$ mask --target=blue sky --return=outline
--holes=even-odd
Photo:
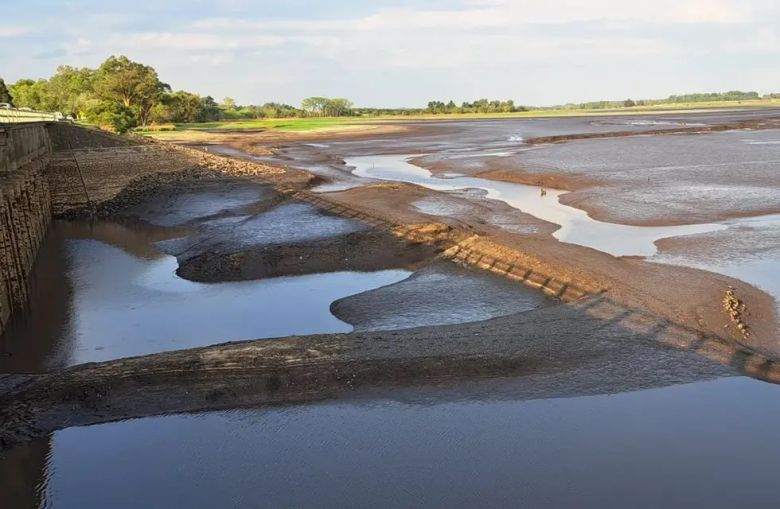
[[[121,1],[107,0],[3,0],[0,21],[0,76],[11,82],[21,77],[47,77],[62,63],[95,67],[110,54],[122,54],[156,67],[161,77],[174,87],[220,98],[230,95],[240,103],[279,101],[298,104],[303,97],[317,95],[349,97],[358,105],[419,106],[432,99],[464,101],[483,97],[513,99],[518,103],[540,105],[601,99],[662,97],[674,93],[736,89],[780,92],[780,3],[776,0],[329,0],[154,0]]]

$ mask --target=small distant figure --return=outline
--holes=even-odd
[[[205,152],[209,152],[209,148],[208,145],[204,146],[203,148]]]
[[[541,188],[540,191],[540,196],[542,197],[546,196],[547,192],[545,188]]]

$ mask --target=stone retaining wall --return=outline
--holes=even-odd
[[[37,124],[22,124],[11,126],[0,126],[0,335],[4,330],[13,314],[25,310],[29,290],[28,279],[37,255],[38,249],[46,233],[51,214],[49,189],[42,172],[48,164],[51,145],[43,123]]]

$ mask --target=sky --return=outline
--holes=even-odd
[[[155,67],[161,79],[173,87],[219,98],[230,96],[240,104],[274,101],[298,105],[305,96],[349,97],[358,106],[419,107],[431,100],[511,99],[522,105],[547,105],[605,99],[654,98],[680,93],[737,89],[780,93],[780,0],[215,0],[69,0],[0,0],[0,75],[9,83],[23,77],[49,77],[60,64],[95,67],[111,54],[121,54]]]

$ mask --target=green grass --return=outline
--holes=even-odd
[[[374,119],[366,119],[358,117],[325,117],[323,118],[304,118],[270,119],[230,120],[200,123],[176,124],[176,131],[168,131],[156,132],[139,130],[139,134],[147,134],[164,135],[186,130],[221,130],[244,129],[266,129],[292,132],[337,129],[348,129],[353,124],[363,123]]]
[[[780,99],[761,99],[746,101],[723,101],[684,103],[667,103],[626,108],[604,109],[540,109],[523,112],[483,114],[479,113],[457,114],[442,114],[396,115],[369,117],[336,117],[230,120],[214,122],[182,124],[176,124],[176,130],[159,132],[138,130],[138,134],[160,137],[173,136],[181,136],[185,130],[192,134],[205,130],[221,130],[264,129],[283,132],[300,132],[345,130],[357,128],[362,124],[376,123],[385,120],[430,120],[478,118],[521,118],[578,116],[651,114],[655,113],[717,110],[725,108],[740,108],[780,106]]]

